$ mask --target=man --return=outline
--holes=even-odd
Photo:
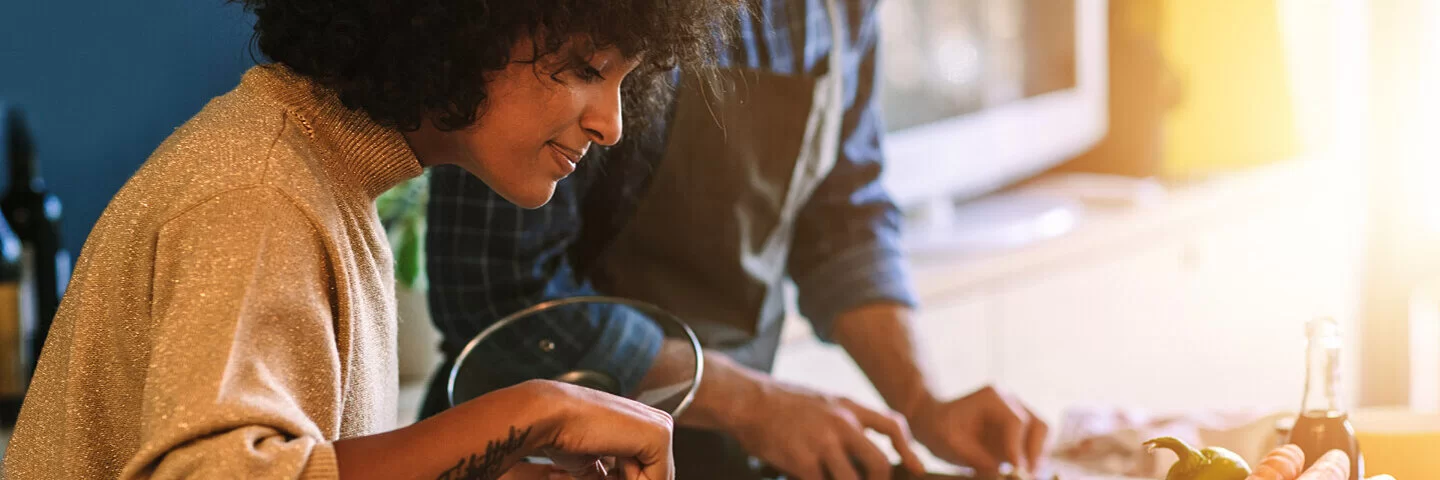
[[[929,390],[917,362],[909,322],[916,301],[908,286],[899,239],[900,214],[880,184],[882,131],[876,88],[876,0],[759,0],[738,24],[740,42],[728,51],[720,77],[730,88],[712,93],[687,76],[665,120],[663,138],[631,138],[632,149],[585,162],[584,170],[559,185],[550,206],[531,211],[511,207],[486,187],[453,170],[433,172],[428,245],[432,316],[446,339],[443,348],[452,360],[474,335],[503,316],[547,299],[602,293],[652,302],[690,322],[706,347],[704,380],[690,409],[679,417],[675,445],[679,479],[756,478],[745,454],[802,479],[889,478],[888,460],[862,433],[870,428],[890,436],[910,468],[919,468],[908,446],[910,434],[942,459],[994,473],[1005,463],[1033,469],[1043,447],[1047,427],[1016,400],[989,387],[957,400],[940,400]],[[555,362],[613,375],[621,392],[631,392],[668,363],[657,328],[630,308],[597,306],[599,313],[582,317],[552,317],[507,328],[499,339],[513,348],[512,369],[534,364],[536,376],[553,375]],[[789,278],[798,286],[800,310],[821,338],[841,344],[867,374],[894,412],[876,412],[845,400],[769,378],[784,314],[782,286]],[[634,208],[617,211],[584,208],[600,197],[633,199]],[[426,413],[445,407],[444,390],[437,381],[426,404]],[[544,356],[525,346],[544,344]]]

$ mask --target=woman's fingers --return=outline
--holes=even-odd
[[[546,453],[558,469],[562,470],[570,476],[578,480],[604,480],[609,473],[599,458],[591,455],[575,454],[568,454],[563,452],[547,451]]]
[[[559,473],[564,474],[552,466],[543,464],[518,463],[502,474],[499,480],[547,480],[551,478],[552,474]],[[564,478],[569,478],[567,474]]]
[[[645,479],[668,480],[673,478],[673,454],[671,450],[671,437],[673,430],[673,419],[664,412],[624,398],[576,386],[561,386],[574,401],[567,408],[569,412],[561,426],[552,446],[552,453],[573,456],[566,459],[570,466],[602,474],[605,468],[598,460],[606,455],[625,460],[633,459],[640,465]]]

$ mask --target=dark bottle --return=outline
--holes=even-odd
[[[5,114],[9,170],[9,186],[0,202],[0,210],[22,243],[22,273],[33,279],[37,322],[31,350],[38,357],[69,280],[71,269],[71,258],[61,242],[60,225],[62,206],[58,198],[49,192],[38,171],[33,143],[19,108],[12,108]]]
[[[1299,446],[1305,454],[1305,467],[1309,468],[1319,457],[1331,450],[1344,450],[1351,460],[1350,480],[1364,479],[1364,462],[1356,436],[1339,393],[1340,388],[1339,369],[1341,338],[1338,326],[1334,320],[1327,318],[1314,319],[1307,324],[1307,372],[1300,414],[1290,432],[1289,442]]]
[[[33,370],[36,357],[31,347],[36,323],[35,319],[34,296],[30,290],[32,286],[24,281],[21,262],[22,252],[21,242],[4,220],[0,218],[0,426],[9,427],[14,425]]]

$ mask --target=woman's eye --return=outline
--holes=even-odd
[[[587,65],[580,68],[576,69],[576,73],[577,77],[586,82],[593,82],[603,80],[603,77],[597,69]]]

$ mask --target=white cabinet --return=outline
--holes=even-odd
[[[992,320],[1001,333],[997,337],[998,382],[1024,399],[1035,411],[1047,419],[1057,420],[1064,408],[1077,404],[1152,404],[1195,379],[1162,365],[1169,359],[1203,347],[1192,341],[1198,327],[1184,317],[1178,249],[1170,246],[1140,248],[1123,257],[1090,262],[1016,278],[999,296],[999,308]]]
[[[1179,357],[1206,368],[1212,381],[1194,386],[1195,394],[1174,400],[1185,408],[1239,408],[1296,409],[1303,392],[1305,323],[1316,315],[1339,315],[1325,306],[1327,296],[1334,294],[1332,286],[1342,273],[1333,268],[1336,256],[1304,244],[1298,223],[1277,213],[1264,213],[1199,235],[1190,244],[1192,259],[1187,278],[1185,311],[1188,322],[1201,328],[1195,332],[1197,345],[1203,348]]]
[[[1094,208],[1073,233],[1035,245],[998,253],[940,258],[912,258],[924,307],[915,324],[924,345],[923,366],[934,375],[937,392],[959,396],[989,381],[1020,394],[1041,415],[1055,423],[1066,407],[1089,404],[1126,406],[1165,411],[1294,408],[1302,393],[1304,322],[1317,315],[1337,316],[1350,339],[1345,375],[1352,379],[1357,370],[1355,311],[1359,292],[1358,263],[1360,248],[1355,209],[1346,209],[1343,195],[1333,194],[1322,168],[1297,161],[1261,169],[1230,178],[1173,188],[1168,199],[1147,206]],[[879,405],[879,398],[841,349],[792,332],[780,350],[775,376]],[[1357,382],[1347,383],[1352,399]]]

